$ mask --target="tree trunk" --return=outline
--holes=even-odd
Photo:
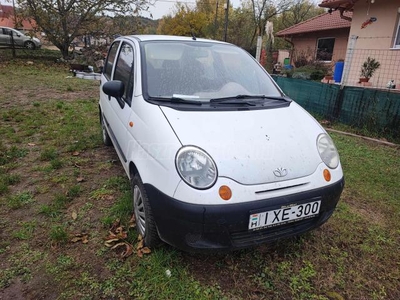
[[[60,48],[59,49],[62,55],[63,59],[67,60],[69,57],[69,45],[66,45],[65,43],[56,47]]]
[[[272,73],[274,64],[273,61],[273,46],[271,37],[268,38],[266,46],[267,57],[266,64],[266,68],[268,72]]]

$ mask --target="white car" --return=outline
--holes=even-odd
[[[148,247],[156,246],[160,240],[186,251],[199,251],[209,249],[233,249],[247,247],[306,232],[323,224],[333,213],[344,186],[344,179],[338,153],[330,137],[314,118],[282,92],[268,74],[248,53],[236,46],[224,42],[182,37],[142,35],[121,37],[115,40],[110,47],[101,79],[99,109],[105,145],[113,145],[131,182],[133,198],[133,207],[138,229]]]

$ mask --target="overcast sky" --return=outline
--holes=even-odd
[[[149,10],[153,17],[154,20],[159,19],[163,16],[168,14],[173,13],[173,9],[176,3],[178,2],[183,3],[187,3],[190,7],[194,7],[195,5],[195,0],[184,0],[180,1],[174,0],[157,0],[157,1],[154,6],[151,6]],[[230,0],[234,7],[238,7],[240,4],[240,0]],[[0,0],[0,3],[3,4],[12,5],[12,0]],[[143,11],[142,15],[150,18],[150,14]],[[221,2],[225,0],[220,0]]]
[[[175,5],[177,2],[184,3],[189,5],[189,7],[194,7],[195,5],[195,0],[184,0],[180,1],[170,0],[157,0],[156,4],[152,7],[150,7],[149,12],[151,12],[153,16],[153,19],[159,19],[163,16],[168,14],[173,13]],[[240,5],[240,0],[230,0],[230,3],[232,3],[233,7],[239,7]],[[149,14],[143,12],[143,16],[149,17]],[[220,0],[220,2],[224,2],[224,0]]]
[[[163,16],[168,14],[172,14],[174,9],[175,3],[179,2],[183,3],[187,3],[189,6],[194,7],[195,1],[196,0],[184,0],[180,1],[172,0],[157,0],[157,1],[154,6],[150,7],[149,11],[152,15],[154,20],[159,19]],[[240,6],[240,4],[241,0],[230,0],[230,1],[235,8]],[[5,4],[12,5],[12,0],[0,0],[0,4]],[[143,11],[142,15],[150,18],[150,14]],[[322,0],[311,0],[315,3],[319,3],[323,1]],[[226,0],[221,0],[219,1],[223,2]]]

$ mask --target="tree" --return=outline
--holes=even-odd
[[[288,11],[283,12],[280,18],[282,26],[283,27],[278,30],[282,29],[287,28],[294,25],[316,16],[321,14],[325,12],[324,9],[317,6],[312,2],[308,0],[293,0],[295,1]]]
[[[241,7],[234,9],[230,11],[229,19],[228,36],[228,41],[245,49],[249,52],[255,55],[255,44],[251,42],[252,34],[254,30],[254,21],[252,17],[252,9],[248,2],[242,2]]]
[[[283,13],[289,9],[293,3],[293,0],[250,0],[252,5],[253,18],[254,22],[254,28],[251,40],[250,39],[250,44],[253,44],[257,35],[263,35],[266,22],[275,16]]]
[[[180,4],[176,4],[176,12],[174,16],[169,15],[160,20],[159,25],[157,31],[158,34],[165,34],[183,36],[190,36],[193,34],[197,37],[204,37],[206,38],[210,37],[207,29],[211,21],[210,19],[210,15],[205,12],[200,11],[196,9],[191,9],[188,5]]]
[[[90,27],[94,23],[99,21],[99,17],[107,13],[111,13],[115,15],[122,14],[136,14],[143,10],[148,10],[149,0],[19,0],[20,6],[26,9],[27,13],[35,20],[39,30],[46,34],[46,38],[56,46],[61,51],[63,58],[68,58],[69,53],[68,49],[75,37],[84,32],[86,27]]]
[[[277,32],[309,19],[319,15],[325,12],[325,10],[319,7],[310,0],[293,0],[295,1],[292,6],[288,10],[272,19],[274,23],[274,31]],[[275,48],[291,48],[292,46],[286,41],[282,38],[275,38]]]

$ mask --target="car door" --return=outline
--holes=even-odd
[[[0,44],[3,45],[10,45],[10,30],[6,28],[0,28]]]
[[[25,35],[18,31],[14,30],[13,31],[13,36],[14,42],[16,46],[24,46],[24,41],[28,38]]]
[[[110,96],[105,102],[108,107],[102,111],[108,126],[111,138],[121,158],[126,162],[127,160],[127,152],[129,141],[126,137],[129,124],[130,116],[132,112],[131,107],[133,92],[133,80],[134,58],[134,48],[132,44],[124,41],[119,45],[112,45],[109,56],[116,47],[118,47],[117,53],[114,65],[114,69],[112,73],[111,80],[118,80],[124,83],[124,95],[120,100]],[[108,65],[105,66],[107,72]]]

